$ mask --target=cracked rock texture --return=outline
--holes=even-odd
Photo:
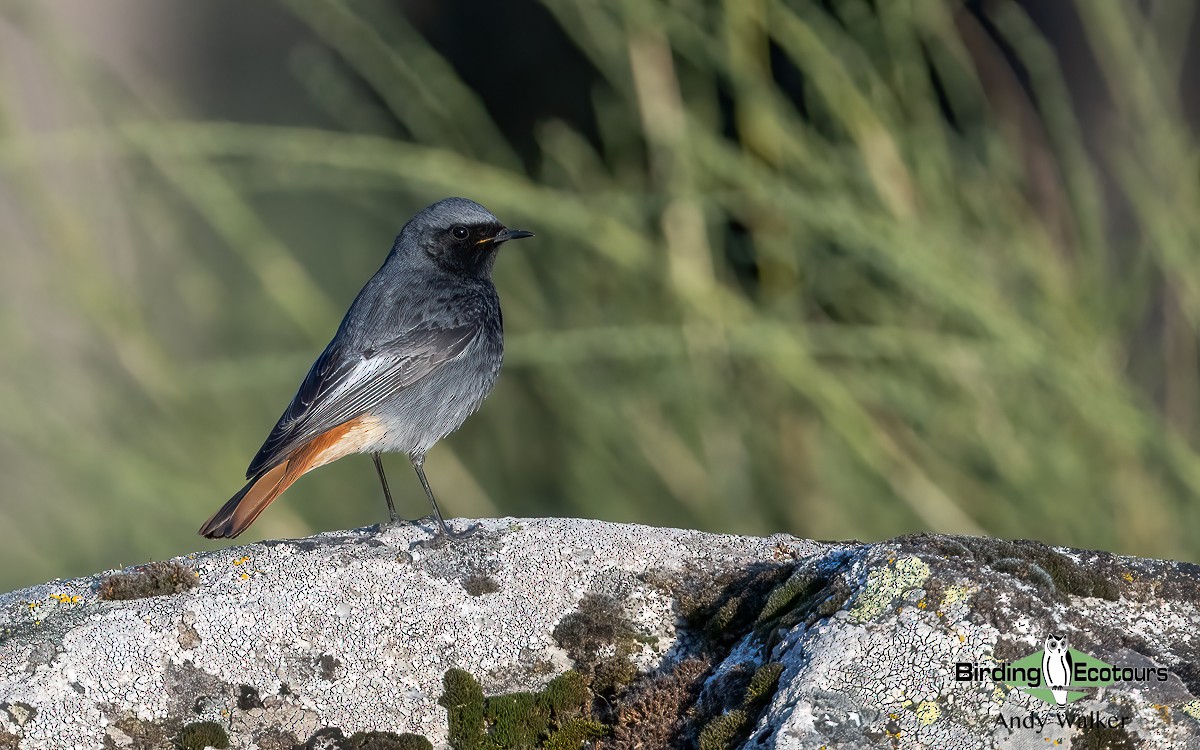
[[[753,538],[579,520],[495,518],[463,541],[437,548],[421,546],[429,532],[421,527],[372,528],[249,545],[177,558],[196,578],[193,587],[172,569],[162,575],[178,593],[116,601],[99,598],[106,575],[50,583],[0,596],[0,748],[171,748],[185,726],[208,721],[220,723],[234,748],[320,747],[320,737],[373,731],[421,734],[439,748],[449,744],[446,709],[438,703],[448,669],[467,670],[490,696],[539,689],[575,665],[555,632],[601,598],[635,636],[615,651],[633,676],[597,699],[594,717],[608,727],[596,748],[1107,748],[1200,748],[1200,566],[982,538],[917,536],[870,544],[824,544],[783,536]],[[1072,647],[1113,665],[1160,671],[1165,678],[1086,689],[1087,696],[1062,708],[990,680],[956,681],[955,662],[992,666],[1036,652],[1050,633],[1064,633]],[[669,716],[654,716],[655,705],[670,705]]]

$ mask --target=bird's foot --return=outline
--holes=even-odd
[[[442,521],[431,538],[415,542],[412,546],[428,549],[438,549],[461,541],[471,537],[483,527],[479,523],[473,524],[462,530],[455,531]],[[430,516],[420,521],[432,520]]]

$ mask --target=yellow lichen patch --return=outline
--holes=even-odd
[[[1179,709],[1193,718],[1200,719],[1200,700],[1194,700],[1179,706]]]
[[[948,607],[960,601],[964,601],[977,591],[976,587],[965,585],[951,585],[944,589],[941,606]]]
[[[922,725],[927,726],[932,724],[937,721],[940,716],[940,708],[936,702],[932,701],[924,701],[913,709],[915,715]]]
[[[1127,571],[1121,574],[1122,579],[1129,583],[1134,583],[1134,575],[1130,572]]]
[[[69,605],[78,604],[81,600],[81,595],[71,595],[59,593],[51,594],[49,598],[53,599],[61,604]]]
[[[233,566],[238,566],[242,565],[251,560],[251,556],[246,555],[232,561]]]
[[[888,609],[890,604],[906,590],[919,586],[928,578],[930,571],[929,566],[918,557],[912,556],[900,559],[896,559],[886,567],[872,571],[849,614],[853,621],[862,622],[873,619]]]

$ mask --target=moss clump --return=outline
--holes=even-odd
[[[176,739],[176,743],[180,750],[203,750],[207,747],[220,748],[229,748],[229,738],[224,728],[218,723],[210,721],[188,724],[181,729]]]
[[[842,573],[823,573],[801,568],[797,570],[787,579],[771,591],[754,624],[755,631],[759,638],[764,640],[768,650],[774,645],[775,635],[779,630],[788,630],[801,623],[810,625],[819,619],[827,618],[842,608],[853,592]]]
[[[605,735],[608,729],[605,725],[594,719],[580,717],[568,720],[561,725],[553,734],[549,736],[541,746],[542,750],[579,750],[586,742],[597,739]]]
[[[538,694],[539,698],[549,709],[555,717],[565,717],[579,714],[585,710],[590,702],[591,696],[585,679],[579,672],[571,670],[555,678]]]
[[[783,671],[783,664],[775,662],[763,665],[755,672],[747,687],[743,704],[744,708],[760,707],[773,696],[780,677]]]
[[[5,731],[0,730],[0,750],[20,750],[19,745],[19,739],[17,736]]]
[[[500,585],[495,579],[488,575],[476,573],[462,580],[461,583],[464,589],[469,595],[477,597],[500,591]]]
[[[528,692],[521,692],[497,696],[487,700],[485,706],[485,717],[488,722],[488,734],[493,743],[501,747],[535,747],[541,736],[548,733],[550,722],[550,712],[548,707],[539,701],[536,694]]]
[[[464,670],[453,668],[446,672],[443,679],[444,689],[438,703],[447,709],[450,745],[457,750],[483,750],[486,745],[484,714],[485,698],[481,687],[471,674]]]
[[[329,682],[334,682],[338,679],[342,666],[342,662],[331,654],[325,653],[318,658],[316,664],[320,679]]]
[[[670,591],[678,603],[679,612],[690,629],[702,635],[705,651],[716,654],[727,649],[746,634],[763,609],[775,587],[792,575],[795,564],[771,564],[767,563],[713,574],[707,571],[689,570],[673,577],[655,579],[650,581]]]
[[[104,600],[128,600],[181,593],[195,587],[198,583],[196,573],[185,565],[175,561],[163,561],[150,563],[128,572],[117,573],[106,578],[99,584],[98,597]]]
[[[410,733],[398,734],[390,732],[374,731],[370,732],[356,732],[339,744],[340,750],[433,750],[432,743],[425,737]]]
[[[1087,728],[1072,740],[1071,747],[1080,750],[1136,750],[1140,745],[1136,733],[1130,733],[1122,727],[1095,726]]]
[[[243,684],[239,688],[239,694],[237,702],[238,708],[243,711],[246,711],[257,708],[263,708],[264,705],[257,690],[251,686]]]
[[[768,663],[759,667],[750,678],[743,691],[739,705],[716,716],[705,723],[699,733],[697,742],[700,750],[726,750],[738,746],[746,737],[757,721],[760,714],[774,694],[784,667],[778,663]]]
[[[582,675],[577,672],[570,671],[554,679],[540,693],[522,692],[486,698],[478,682],[470,673],[460,669],[451,669],[444,675],[444,691],[438,702],[448,709],[449,743],[456,750],[497,750],[535,748],[562,750],[579,748],[583,742],[600,737],[607,731],[605,725],[585,715],[591,703],[591,694]]]
[[[748,721],[747,713],[740,709],[734,709],[708,722],[701,730],[698,741],[699,750],[726,750],[734,746],[734,742],[742,732]]]
[[[689,722],[712,662],[708,660],[694,658],[676,662],[669,672],[655,674],[640,680],[621,696],[620,702],[614,706],[612,738],[617,748],[671,748],[688,746],[685,736],[690,728]]]
[[[576,611],[565,616],[554,629],[552,636],[574,661],[576,670],[590,678],[592,690],[601,695],[612,695],[630,683],[636,675],[636,669],[628,659],[640,646],[637,632],[618,603],[608,597],[589,593],[581,601]]]

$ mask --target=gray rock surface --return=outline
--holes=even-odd
[[[118,601],[101,600],[100,592],[134,594],[147,578],[136,570],[50,583],[0,596],[0,748],[169,748],[195,735],[197,722],[216,722],[234,748],[377,747],[355,732],[413,733],[439,747],[474,742],[449,696],[452,677],[470,672],[488,697],[545,690],[476,706],[493,730],[489,747],[522,746],[501,736],[514,706],[551,705],[552,678],[574,668],[591,689],[574,719],[556,708],[533,717],[527,746],[569,746],[569,727],[605,725],[594,747],[901,748],[1200,748],[1200,567],[981,538],[918,536],[871,544],[823,544],[782,536],[752,538],[578,520],[496,518],[465,540],[439,549],[422,546],[429,532],[419,527],[373,528],[237,547],[177,558],[188,570],[152,569],[156,582],[182,592]],[[1064,708],[990,679],[956,681],[956,663],[993,667],[1037,652],[1052,631],[1066,635],[1073,650],[1151,678],[1091,688]]]

